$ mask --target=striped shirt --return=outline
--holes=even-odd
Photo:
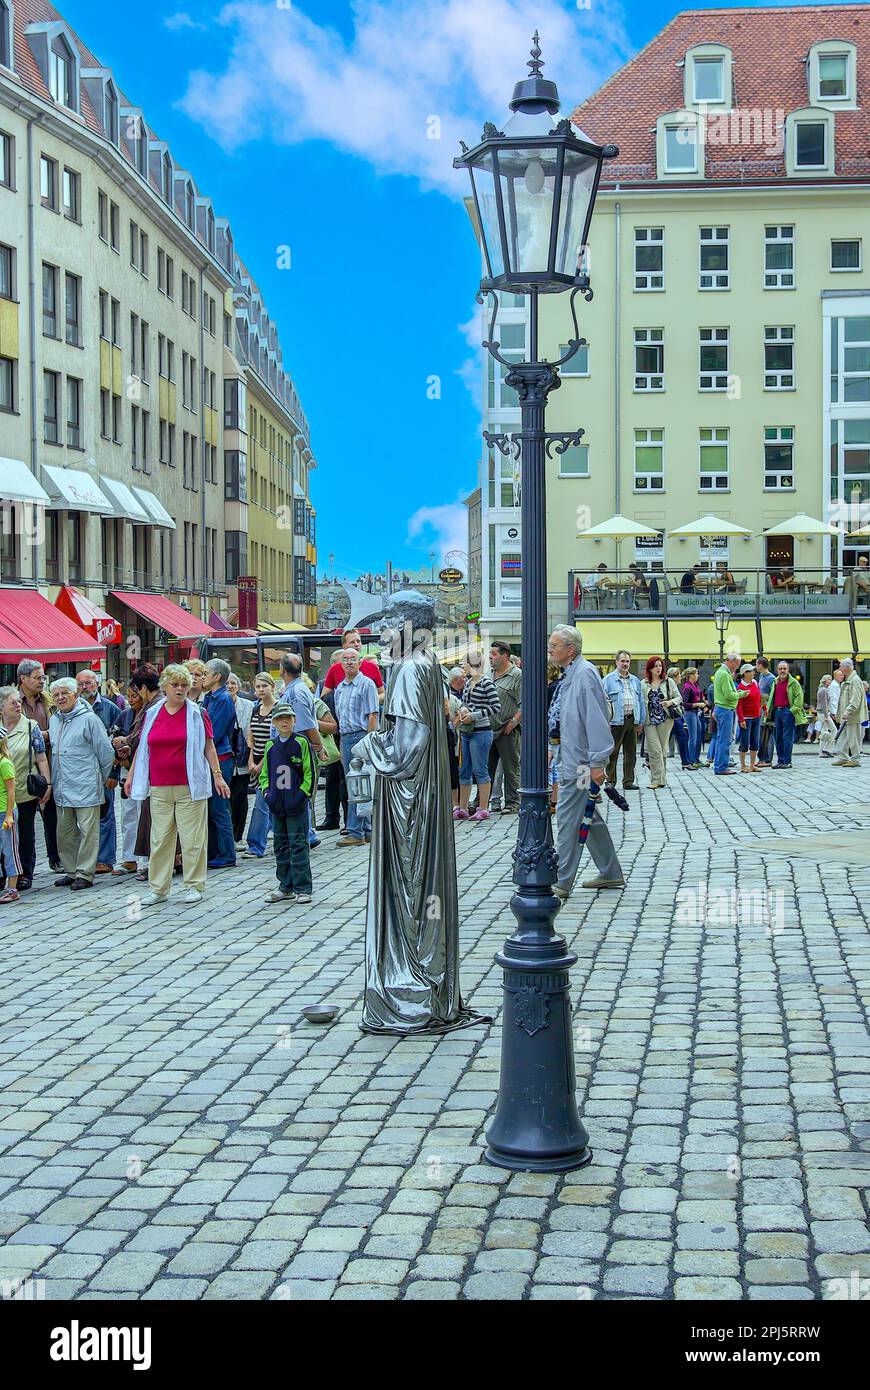
[[[266,745],[269,740],[271,720],[270,716],[262,714],[258,703],[252,712],[248,730],[252,745],[253,759],[255,763],[260,763],[263,758]]]
[[[483,675],[473,686],[471,678],[467,678],[463,687],[462,703],[473,712],[475,729],[488,729],[492,727],[491,716],[500,712],[501,703],[498,693],[491,679]]]

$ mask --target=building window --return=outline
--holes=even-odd
[[[60,37],[55,39],[48,55],[49,77],[49,90],[55,102],[75,110],[73,99],[73,59],[65,40]]]
[[[699,290],[720,290],[729,288],[729,227],[700,227],[699,232]]]
[[[82,448],[81,428],[82,380],[67,376],[66,381],[67,407],[67,443],[69,447]]]
[[[830,441],[831,473],[831,500],[842,514],[842,508],[870,503],[870,419],[864,418],[832,419]]]
[[[642,328],[634,330],[634,350],[635,366],[634,391],[664,391],[664,361],[663,328]]]
[[[100,392],[100,434],[103,439],[109,439],[111,430],[111,413],[110,392],[103,387]]]
[[[774,289],[790,289],[795,287],[795,266],[794,262],[795,240],[795,230],[793,225],[788,226],[777,225],[765,227],[764,248],[764,287]]]
[[[168,152],[165,152],[162,159],[162,195],[165,202],[171,206],[172,202],[173,172],[172,161]]]
[[[130,413],[131,433],[131,463],[134,470],[140,470],[140,462],[138,446],[139,432],[139,418],[140,408],[135,405],[131,405]]]
[[[794,365],[794,326],[766,326],[764,330],[764,390],[793,390],[795,386]]]
[[[80,222],[80,174],[66,167],[63,171],[63,208],[64,214],[68,219],[77,223]]]
[[[10,413],[16,411],[16,369],[17,365],[16,360],[0,356],[0,410]]]
[[[110,82],[105,88],[105,131],[112,144],[117,146],[119,138],[119,116],[118,99],[113,86]]]
[[[248,501],[247,480],[247,454],[243,451],[225,450],[225,500],[244,502]]]
[[[560,369],[560,377],[586,377],[590,375],[589,364],[589,343],[584,343],[568,361]],[[559,357],[563,356],[568,350],[568,344],[559,344]]]
[[[44,371],[44,440],[48,443],[59,444],[58,404],[59,396],[59,374],[51,371]]]
[[[122,443],[122,402],[121,397],[113,394],[111,398],[112,412],[112,442],[119,445]]]
[[[66,272],[65,279],[65,337],[68,344],[78,346],[82,345],[81,300],[81,278]]]
[[[246,397],[246,383],[240,378],[230,378],[224,381],[224,428],[244,431],[246,427],[247,406]]]
[[[40,193],[42,206],[54,211],[58,211],[58,167],[57,162],[43,154],[40,158]]]
[[[58,268],[43,262],[42,271],[42,328],[43,336],[58,338],[57,314]]]
[[[111,247],[116,253],[120,253],[120,211],[118,205],[113,202],[110,205],[110,221]]]
[[[664,431],[660,429],[634,429],[634,490],[646,492],[653,491],[664,492]]]
[[[108,244],[109,234],[109,214],[108,212],[109,204],[107,196],[104,192],[98,191],[98,233],[101,240]]]
[[[15,252],[12,247],[0,243],[0,298],[15,300]]]
[[[635,231],[634,259],[635,289],[642,291],[662,290],[664,286],[663,281],[663,251],[664,229],[660,227],[656,228],[647,228],[637,227]]]
[[[837,344],[839,350],[832,360],[837,362],[839,380],[842,385],[842,391],[832,392],[832,400],[840,399],[844,404],[870,401],[870,317],[849,317],[842,320],[842,342]]]
[[[729,328],[701,328],[699,332],[699,391],[713,391],[726,390],[728,386],[729,356]]]
[[[819,96],[823,98],[848,98],[849,59],[847,54],[824,54],[819,56]]]
[[[227,583],[236,583],[240,575],[247,575],[247,533],[238,531],[226,531],[225,536],[225,574]]]
[[[130,262],[133,267],[138,270],[139,266],[139,251],[140,247],[139,236],[139,229],[137,224],[131,220],[129,224],[130,258]]]
[[[13,184],[14,154],[14,142],[12,136],[5,132],[0,131],[0,186],[12,189]]]
[[[584,478],[590,476],[589,457],[589,444],[582,443],[570,446],[561,454],[556,454],[559,464],[558,477],[563,478]]]
[[[664,128],[664,145],[665,173],[696,173],[698,168],[698,156],[697,125],[682,122],[677,124],[666,124]]]
[[[147,385],[150,381],[149,342],[149,326],[147,322],[142,319],[140,329],[140,352],[139,363],[141,380]]]
[[[794,427],[764,427],[764,491],[788,491],[794,489],[793,453],[794,445]]]
[[[699,433],[699,491],[727,491],[729,487],[729,429],[718,428],[702,428]]]
[[[120,348],[121,344],[121,318],[120,303],[116,299],[112,298],[111,303],[111,340],[113,345]]]
[[[12,68],[12,57],[13,49],[11,12],[6,0],[0,0],[0,65],[8,68]]]
[[[851,239],[849,240],[831,240],[831,271],[861,271],[861,239]]]
[[[147,280],[149,277],[149,242],[148,235],[140,229],[140,247],[139,266],[140,274]]]
[[[794,158],[795,166],[799,168],[823,168],[827,165],[826,144],[827,123],[823,121],[815,121],[803,120],[795,123],[795,153]]]
[[[693,103],[722,103],[724,99],[724,58],[719,56],[697,57],[693,58]]]
[[[188,181],[185,186],[185,219],[189,228],[193,229],[195,217],[195,197],[192,184]]]

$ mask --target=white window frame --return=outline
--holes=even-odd
[[[699,482],[698,491],[703,493],[724,492],[730,491],[730,431],[728,427],[712,427],[702,427],[699,431]],[[701,469],[701,462],[706,448],[720,447],[724,444],[725,450],[725,470],[714,473]],[[704,486],[704,479],[712,480],[709,486]]]
[[[664,130],[664,152],[665,172],[672,175],[687,174],[695,174],[698,170],[698,126],[680,122],[665,123]],[[677,140],[678,144],[693,148],[694,156],[692,163],[671,163],[669,156],[669,151],[671,143],[668,138],[671,133],[676,133],[682,130],[693,131],[693,139]]]
[[[683,63],[683,91],[684,101],[687,108],[697,107],[703,112],[709,109],[715,113],[731,109],[733,102],[733,91],[732,72],[733,58],[731,50],[727,46],[717,43],[698,44],[686,51]],[[697,93],[696,64],[708,65],[714,62],[719,63],[721,72],[721,86],[719,98],[699,97]]]
[[[645,393],[665,391],[664,328],[635,328],[633,339],[634,369],[634,391]],[[660,351],[661,370],[651,372],[638,370],[637,350],[656,346]]]
[[[862,237],[838,237],[831,239],[830,272],[835,274],[852,273],[852,274],[861,272],[863,267],[862,242]],[[838,245],[857,245],[858,251],[858,264],[854,266],[834,266],[834,247]]]
[[[795,121],[794,126],[794,163],[796,169],[817,171],[826,169],[828,162],[828,139],[829,123],[821,118]],[[801,130],[810,127],[822,128],[823,134],[823,158],[814,162],[799,159],[799,134]]]
[[[634,290],[640,292],[664,292],[664,227],[634,227]],[[640,248],[657,247],[661,250],[661,267],[658,272],[638,270],[637,253]],[[651,283],[657,279],[659,283]]]
[[[580,346],[575,354],[559,369],[560,377],[565,378],[586,378],[590,377],[589,358],[589,345],[586,341]],[[568,344],[559,344],[559,356],[561,357],[568,351]]]
[[[558,461],[558,477],[562,479],[585,479],[590,477],[589,444],[585,442],[571,446],[562,453],[555,453]],[[586,466],[583,471],[566,469],[566,462],[575,458]]]
[[[835,116],[832,110],[823,106],[788,113],[785,124],[785,155],[787,176],[800,178],[817,174],[833,174],[835,170]],[[808,125],[820,125],[824,127],[824,157],[821,163],[799,163],[797,158],[798,148],[798,132],[800,128]]]
[[[730,289],[730,228],[726,226],[699,226],[699,270],[698,289],[705,292]],[[711,271],[703,269],[703,248],[710,245],[725,249],[726,269],[723,271]]]
[[[795,492],[795,472],[794,463],[795,431],[794,426],[763,426],[763,492]],[[790,449],[790,466],[787,472],[780,468],[769,467],[767,461],[767,444],[776,445],[788,445]]]
[[[796,247],[795,226],[791,224],[764,224],[764,239],[763,274],[764,288],[770,290],[793,290],[796,286]],[[791,264],[789,268],[768,268],[768,250],[781,246],[791,246]]]
[[[691,67],[692,97],[692,105],[724,105],[725,98],[726,68],[724,55],[720,54],[693,55]],[[717,96],[703,96],[698,94],[698,83],[697,79],[699,66],[708,69],[714,66],[718,66],[720,77],[720,90]]]
[[[867,404],[870,399],[870,384],[867,388],[868,394],[862,397],[849,397],[847,393],[848,383],[852,381],[870,381],[870,368],[846,369],[846,354],[850,351],[870,349],[870,329],[867,338],[846,338],[848,323],[866,319],[870,320],[870,313],[843,317],[839,318],[838,351],[836,364],[832,364],[836,371],[838,379],[838,392],[840,403],[847,407],[852,406],[860,408],[862,414],[867,413]]]
[[[644,495],[663,495],[665,491],[665,433],[662,427],[634,428],[633,461],[633,490]],[[657,472],[639,468],[638,461],[638,450],[658,447],[661,457],[661,469]]]
[[[807,59],[808,99],[813,106],[835,110],[855,108],[856,103],[857,77],[856,68],[857,50],[854,44],[845,40],[830,39],[812,45]],[[821,88],[820,60],[827,57],[837,57],[846,59],[846,92],[842,95],[822,95]]]
[[[656,122],[656,162],[658,179],[666,181],[701,181],[704,177],[704,121],[698,110],[684,109],[660,115]],[[672,166],[668,159],[668,132],[681,130],[692,133],[678,143],[690,146],[694,152],[694,161],[688,168],[684,165]]]
[[[796,389],[795,378],[795,330],[793,325],[765,325],[763,345],[764,353],[764,381],[763,390],[768,391],[792,391]],[[788,345],[791,349],[791,369],[769,367],[767,363],[767,347],[781,347]]]
[[[699,356],[698,360],[699,370],[699,391],[706,392],[726,391],[729,385],[730,363],[730,329],[726,327],[701,327],[699,331]],[[725,349],[725,369],[712,371],[702,369],[701,360],[704,349],[710,346]]]

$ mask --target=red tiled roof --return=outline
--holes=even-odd
[[[689,10],[676,15],[652,41],[572,113],[572,121],[598,142],[618,144],[619,158],[604,166],[601,185],[648,183],[656,181],[656,118],[684,108],[683,60],[688,50],[702,43],[718,43],[732,50],[734,109],[743,116],[743,129],[752,131],[752,143],[720,143],[718,137],[727,134],[721,121],[716,129],[717,141],[706,149],[705,182],[766,182],[786,178],[782,152],[771,153],[768,134],[788,113],[811,106],[804,61],[813,45],[826,40],[848,40],[857,46],[858,110],[835,112],[836,174],[826,178],[870,179],[870,4],[756,8]],[[740,118],[731,116],[727,135],[742,139]]]

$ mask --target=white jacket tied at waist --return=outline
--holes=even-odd
[[[186,765],[187,781],[192,800],[207,800],[212,794],[211,772],[205,757],[205,726],[201,708],[188,698],[185,702],[186,718]],[[167,703],[164,697],[149,707],[144,719],[135,761],[135,766],[129,795],[136,800],[146,800],[150,789],[150,761],[148,737],[159,710]]]

